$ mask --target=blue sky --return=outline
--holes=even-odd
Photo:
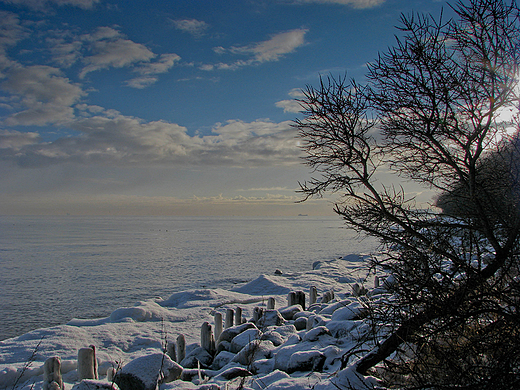
[[[0,214],[68,214],[239,215],[264,215],[331,214],[331,206],[326,200],[296,204],[298,183],[309,177],[308,168],[302,165],[300,148],[291,121],[299,115],[295,100],[306,85],[317,85],[319,75],[348,75],[362,82],[366,64],[393,43],[400,13],[418,12],[438,15],[445,2],[432,0],[259,0],[227,1],[205,0],[0,0]]]

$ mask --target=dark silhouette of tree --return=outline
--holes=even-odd
[[[362,86],[344,77],[322,79],[318,87],[307,86],[301,101],[304,117],[295,121],[306,153],[306,163],[314,170],[314,177],[300,186],[305,199],[331,192],[343,195],[333,208],[352,229],[381,239],[381,255],[373,257],[371,267],[390,273],[395,280],[391,296],[384,295],[366,302],[372,308],[370,320],[380,328],[372,340],[372,349],[367,353],[352,354],[343,364],[355,364],[358,373],[373,372],[375,366],[395,385],[412,388],[514,388],[520,386],[520,227],[519,140],[517,127],[520,28],[519,10],[516,4],[498,0],[470,0],[450,6],[456,16],[449,21],[416,14],[401,17],[397,42],[368,67],[368,82]],[[387,171],[439,193],[437,207],[420,205],[399,186],[385,186],[377,179]],[[500,116],[505,109],[513,113],[513,119],[505,121]]]

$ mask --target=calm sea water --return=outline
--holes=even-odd
[[[229,288],[254,278],[263,273],[271,274],[277,269],[287,272],[308,271],[316,260],[328,260],[351,253],[370,251],[374,246],[370,240],[359,241],[353,233],[344,228],[338,217],[320,218],[305,217],[283,218],[236,218],[129,217],[0,217],[0,340],[22,334],[33,329],[66,323],[72,318],[90,318],[105,317],[117,308],[135,304],[140,300],[161,296],[166,298],[173,293],[192,288]]]

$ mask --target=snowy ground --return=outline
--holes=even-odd
[[[54,355],[60,358],[65,389],[70,390],[78,381],[77,363],[78,349],[95,345],[100,379],[104,377],[111,366],[124,366],[136,359],[162,352],[165,341],[175,341],[179,334],[185,334],[187,355],[200,345],[201,325],[206,321],[213,325],[214,312],[221,312],[224,318],[227,309],[241,307],[244,319],[251,320],[255,306],[265,308],[269,297],[275,297],[276,307],[282,314],[287,304],[287,294],[291,291],[304,290],[308,303],[309,287],[316,286],[319,297],[329,290],[334,290],[335,300],[326,304],[317,304],[279,325],[247,330],[261,346],[253,359],[246,364],[238,357],[237,338],[234,347],[223,352],[218,364],[214,363],[211,369],[200,371],[200,378],[197,370],[186,370],[186,374],[197,372],[191,382],[178,380],[161,384],[160,389],[197,389],[204,381],[207,389],[212,384],[231,389],[238,388],[241,378],[229,380],[221,373],[237,371],[236,366],[257,374],[245,379],[244,388],[263,389],[346,388],[349,382],[356,388],[357,381],[374,384],[374,378],[358,378],[352,369],[339,370],[341,358],[357,341],[369,326],[355,316],[362,305],[357,297],[352,294],[352,287],[356,282],[372,289],[374,285],[374,275],[367,275],[363,262],[364,255],[350,255],[333,261],[316,263],[313,270],[303,273],[261,276],[247,284],[230,291],[220,289],[194,290],[174,294],[167,299],[157,298],[142,302],[134,307],[116,309],[108,318],[92,320],[74,319],[65,325],[32,331],[24,335],[0,342],[0,388],[43,389],[43,362]],[[309,322],[302,330],[296,330],[295,321],[300,329],[302,323]]]

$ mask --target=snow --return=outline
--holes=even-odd
[[[372,386],[376,384],[375,378],[359,376],[352,365],[340,371],[342,356],[358,342],[357,338],[366,331],[367,325],[359,317],[364,307],[361,300],[352,294],[352,286],[356,283],[365,287],[371,294],[384,292],[383,288],[373,289],[375,275],[368,275],[363,265],[367,255],[348,255],[343,258],[315,263],[311,271],[278,275],[262,275],[250,282],[231,291],[220,289],[203,289],[178,292],[166,299],[156,298],[141,302],[134,307],[119,308],[105,318],[91,320],[75,319],[64,325],[35,330],[23,335],[0,342],[0,389],[15,387],[19,390],[43,390],[43,365],[46,359],[56,356],[60,358],[65,390],[69,390],[78,385],[77,358],[79,349],[95,345],[100,380],[104,380],[108,369],[126,367],[142,376],[147,384],[156,381],[157,363],[167,341],[175,341],[180,333],[186,337],[186,357],[200,346],[200,326],[207,321],[213,326],[214,313],[219,312],[225,317],[226,309],[242,308],[244,318],[251,320],[255,306],[266,310],[267,299],[274,296],[276,303],[275,310],[290,314],[284,325],[254,328],[251,324],[243,324],[228,330],[232,336],[220,345],[224,350],[209,368],[185,368],[182,379],[158,385],[161,390],[178,389],[223,389],[238,381],[243,381],[245,389],[303,389],[312,386],[316,389],[338,388],[348,383]],[[335,299],[329,302],[312,305],[306,311],[287,309],[287,294],[291,291],[304,291],[308,297],[310,286],[316,286],[319,296],[330,290],[334,291]],[[251,377],[224,379],[231,375],[240,375],[249,371],[257,374]],[[302,330],[297,330],[293,324],[299,319],[299,329],[307,324]],[[252,351],[250,359],[245,348]]]

